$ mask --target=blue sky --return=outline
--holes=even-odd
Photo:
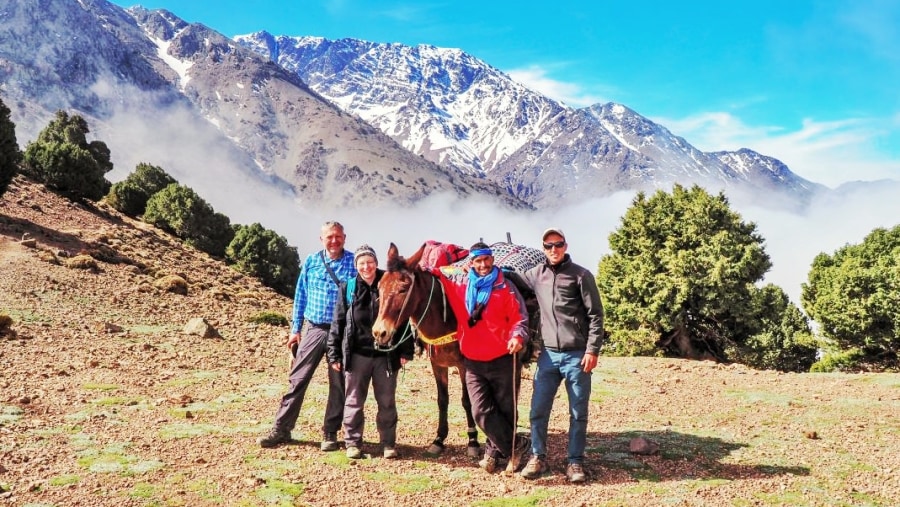
[[[200,22],[228,36],[264,30],[276,35],[305,35],[460,48],[536,90],[576,108],[613,100],[663,125],[704,151],[729,150],[747,147],[782,160],[799,176],[833,187],[845,181],[900,177],[900,2],[889,0],[694,1],[657,3],[596,1],[586,2],[565,1],[526,8],[520,1],[398,1],[344,0],[292,2],[288,0],[146,0],[140,3],[147,8],[165,8],[189,22]],[[116,0],[116,4],[126,7],[137,2]]]

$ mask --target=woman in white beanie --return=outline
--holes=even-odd
[[[396,429],[398,418],[395,397],[398,371],[414,354],[413,340],[407,340],[398,348],[391,347],[386,351],[376,348],[372,334],[372,326],[377,317],[379,304],[378,283],[385,271],[377,269],[377,256],[369,245],[362,245],[354,252],[354,261],[358,275],[341,284],[341,295],[335,307],[334,317],[327,343],[327,357],[330,367],[336,371],[343,371],[346,385],[343,424],[347,456],[354,459],[364,457],[362,452],[364,421],[364,407],[370,384],[377,404],[376,424],[385,459],[397,458],[396,443]]]

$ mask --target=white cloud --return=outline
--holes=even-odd
[[[549,77],[546,69],[536,65],[525,68],[513,69],[506,72],[511,78],[530,89],[574,108],[586,107],[595,104],[609,102],[607,98],[593,94],[583,89],[581,85],[556,80]]]
[[[530,212],[512,211],[492,203],[470,199],[463,202],[448,195],[431,196],[412,208],[370,209],[344,212],[336,218],[346,226],[349,249],[364,243],[372,245],[383,260],[390,242],[397,244],[402,255],[410,255],[427,239],[456,243],[466,247],[479,240],[490,243],[505,241],[509,232],[514,243],[540,249],[540,233],[549,226],[560,227],[565,231],[572,260],[596,274],[600,258],[610,252],[609,235],[620,226],[623,215],[631,204],[634,193],[621,193],[605,198],[597,199],[559,209]],[[762,282],[776,284],[784,290],[795,304],[800,305],[801,284],[806,281],[813,259],[820,253],[831,253],[844,245],[858,243],[876,227],[888,228],[896,225],[900,214],[900,187],[874,186],[839,196],[826,196],[813,203],[806,212],[800,214],[757,207],[730,199],[733,208],[744,220],[756,223],[773,265]],[[321,246],[315,242],[318,228],[302,241],[309,249],[300,249],[302,256]]]
[[[799,130],[789,131],[779,127],[746,125],[740,118],[725,112],[707,112],[680,119],[664,118],[653,119],[700,149],[706,151],[736,150],[740,148],[747,148],[782,161],[795,173],[809,180],[833,187],[845,182],[861,180],[868,181],[889,178],[900,178],[900,161],[891,154],[878,149],[878,141],[886,141],[892,133],[890,126],[878,120],[857,118],[838,121],[821,122],[806,118]],[[897,123],[893,120],[887,123]]]

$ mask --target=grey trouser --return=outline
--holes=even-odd
[[[289,390],[283,397],[275,419],[274,428],[281,430],[291,431],[295,425],[303,403],[306,391],[314,375],[315,371],[325,354],[328,330],[323,327],[307,325],[304,332],[295,358],[292,367],[289,379]],[[340,428],[343,416],[344,398],[344,379],[342,373],[326,368],[328,372],[329,394],[325,414],[323,428],[324,433],[337,433]]]
[[[377,405],[376,426],[381,444],[387,447],[393,447],[396,442],[396,430],[398,418],[395,398],[397,382],[396,372],[390,374],[388,359],[386,356],[369,357],[355,353],[349,362],[351,369],[345,373],[346,397],[343,422],[346,445],[359,447],[363,444],[364,414],[364,407],[368,392],[370,382]]]

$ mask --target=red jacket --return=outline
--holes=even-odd
[[[465,299],[468,277],[447,278],[439,269],[434,269],[434,274],[441,274],[440,279],[448,296],[448,300],[459,322],[457,330],[461,353],[470,360],[489,361],[508,354],[507,344],[510,338],[516,336],[524,346],[527,326],[527,315],[524,301],[521,295],[512,283],[506,280],[501,270],[498,276],[480,320],[472,328],[468,324],[469,316],[465,303]]]

